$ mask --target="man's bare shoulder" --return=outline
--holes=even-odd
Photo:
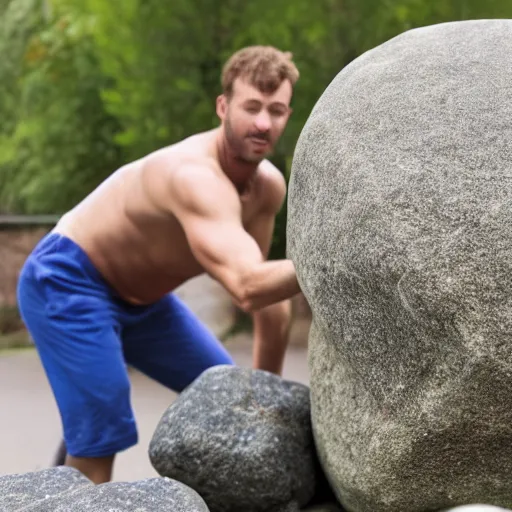
[[[221,206],[234,211],[238,211],[238,196],[234,187],[224,174],[215,158],[202,152],[196,153],[178,148],[166,148],[148,156],[144,162],[143,181],[153,203],[174,214],[177,208],[184,207],[194,209],[202,209],[217,208]]]
[[[187,139],[181,143],[158,150],[145,157],[141,169],[144,181],[153,185],[169,192],[178,192],[183,186],[192,185],[197,182],[219,182],[226,186],[226,180],[215,157],[211,153],[204,140],[189,142]]]
[[[205,172],[216,171],[218,166],[216,161],[212,154],[212,137],[210,133],[206,132],[189,137],[172,145],[157,150],[145,157],[144,162],[144,170],[148,172],[156,171],[165,174],[173,173],[185,167],[195,167],[199,170],[201,169]]]
[[[218,170],[218,164],[214,158],[206,154],[198,154],[191,152],[173,149],[170,149],[157,152],[147,156],[144,162],[144,172],[160,174],[171,180],[174,176],[186,173],[190,174],[190,170],[194,170],[194,172],[203,173],[209,175],[216,174]]]
[[[258,171],[259,176],[258,179],[259,183],[258,187],[261,193],[262,207],[271,211],[276,212],[280,210],[285,199],[287,186],[284,176],[278,168],[268,160],[263,160],[260,164]]]

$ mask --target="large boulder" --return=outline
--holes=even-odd
[[[297,144],[289,188],[288,245],[313,316],[310,340],[311,401],[314,435],[322,465],[340,501],[351,512],[415,512],[480,502],[503,506],[512,503],[512,215],[512,20],[486,20],[448,23],[411,30],[362,55],[338,74],[314,107]]]
[[[156,429],[149,448],[149,455],[152,465],[159,474],[182,482],[194,489],[203,497],[211,512],[276,512],[295,511],[310,502],[320,480],[318,472],[319,468],[311,430],[309,388],[301,384],[285,380],[269,372],[222,365],[208,369],[189,386],[165,412]]]

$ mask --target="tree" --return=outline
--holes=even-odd
[[[21,71],[15,76],[18,88],[11,100],[11,118],[15,125],[4,136],[0,152],[0,172],[5,184],[1,194],[4,207],[30,212],[62,212],[79,200],[120,163],[120,152],[112,141],[118,126],[116,119],[105,113],[100,95],[106,81],[99,68],[96,58],[96,51],[87,25],[84,20],[57,4],[51,9],[41,9],[41,2],[22,0],[12,0],[10,10],[26,8],[35,20],[31,31],[27,31],[13,62],[13,67]]]
[[[196,132],[209,129],[218,123],[215,113],[215,98],[220,92],[220,76],[223,63],[235,51],[244,46],[255,44],[270,44],[293,53],[301,74],[296,90],[293,116],[272,160],[288,178],[295,142],[310,111],[323,90],[343,64],[343,50],[336,45],[334,28],[338,13],[331,0],[319,0],[315,3],[303,0],[293,3],[283,0],[263,0],[257,3],[232,0],[220,3],[203,0],[175,0],[171,3],[149,0],[106,3],[102,0],[86,0],[86,11],[94,21],[94,36],[103,73],[107,76],[111,85],[101,92],[107,111],[118,120],[122,128],[115,140],[124,148],[127,160],[137,158],[159,147],[170,144]],[[277,221],[272,257],[279,257],[284,254],[286,214],[286,205]]]
[[[356,57],[404,31],[419,26],[462,19],[512,17],[512,4],[505,0],[434,0],[343,0],[261,0],[257,3],[240,0],[175,0],[168,2],[152,0],[0,0],[0,117],[0,197],[3,209],[30,212],[61,212],[73,205],[120,165],[156,149],[217,125],[215,98],[220,92],[220,74],[223,63],[235,51],[244,46],[255,44],[270,44],[293,53],[301,75],[296,87],[292,106],[294,111],[272,160],[288,179],[296,141],[314,105],[332,79]],[[286,205],[278,219],[271,257],[281,257],[285,252]]]
[[[37,0],[23,0],[9,1],[3,0],[0,4],[0,53],[2,57],[0,61],[0,118],[2,122],[0,126],[0,194],[9,187],[10,175],[10,170],[6,164],[13,158],[15,150],[11,142],[12,134],[16,128],[19,114],[19,99],[21,95],[19,84],[23,69],[22,60],[30,37],[36,32],[42,13],[36,9],[37,5]]]

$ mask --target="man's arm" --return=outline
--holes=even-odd
[[[258,311],[253,314],[254,328],[253,363],[253,368],[265,370],[280,375],[282,374],[284,360],[289,339],[291,320],[291,300],[285,300],[267,307]]]
[[[241,205],[237,194],[233,186],[219,175],[222,171],[213,168],[213,164],[189,163],[169,173],[170,207],[182,226],[193,254],[208,274],[220,282],[232,296],[237,304],[246,312],[252,312],[288,298],[296,294],[300,291],[293,263],[289,260],[265,261],[260,248],[255,240],[244,229],[241,219]]]

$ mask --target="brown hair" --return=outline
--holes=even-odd
[[[246,79],[250,84],[258,88],[261,92],[268,93],[274,92],[281,84],[285,80],[289,80],[293,86],[299,78],[299,72],[296,66],[292,61],[292,54],[289,52],[283,52],[271,46],[250,46],[237,51],[231,56],[223,67],[221,81],[224,94],[229,98],[233,92],[233,83],[238,78]]]

